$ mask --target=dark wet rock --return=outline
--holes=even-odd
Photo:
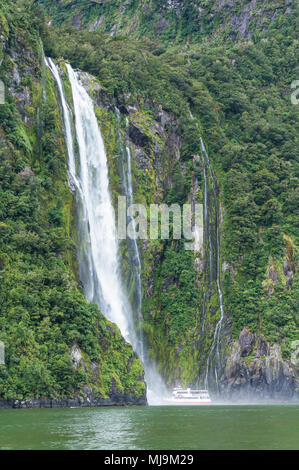
[[[256,353],[256,357],[259,357],[268,356],[270,351],[270,347],[269,343],[262,337],[260,335],[257,339],[256,347],[257,347]]]
[[[226,359],[226,365],[221,380],[221,393],[224,398],[235,399],[273,399],[282,400],[299,399],[298,388],[298,364],[294,364],[290,361],[283,360],[280,346],[277,344],[270,345],[265,339],[252,333],[245,327],[240,334],[239,339],[231,345],[230,352]]]
[[[9,80],[7,85],[8,93],[15,98],[15,102],[21,114],[23,122],[32,124],[36,116],[30,116],[28,109],[33,107],[30,86],[30,82],[35,79],[39,80],[39,61],[33,49],[24,47],[24,38],[20,35],[16,34],[15,40],[13,43],[8,41],[3,35],[0,40],[1,45],[0,56],[2,56],[1,63],[3,59],[3,52],[8,55],[11,68],[11,72],[9,76]]]
[[[21,114],[23,122],[29,122],[28,113],[25,107],[31,107],[32,105],[31,99],[30,90],[28,86],[23,86],[24,81],[26,77],[30,74],[30,72],[21,74],[19,67],[16,62],[14,65],[12,78],[8,86],[8,90],[11,95],[15,98],[16,102]]]
[[[244,328],[241,333],[239,337],[240,351],[241,357],[245,357],[249,356],[253,349],[253,348],[255,341],[255,334],[252,334],[248,329]]]
[[[121,104],[119,107],[119,109],[120,113],[125,115],[129,115],[129,111],[126,105],[125,104]]]
[[[0,409],[23,409],[46,408],[68,408],[91,407],[114,406],[143,406],[147,405],[146,395],[138,398],[132,395],[125,394],[121,394],[118,392],[112,392],[109,398],[102,398],[94,396],[89,388],[84,386],[85,394],[87,396],[78,396],[73,398],[57,399],[58,400],[50,399],[34,399],[20,400],[0,401]]]
[[[162,155],[163,151],[162,147],[156,142],[155,141],[154,148],[154,152],[155,156]]]
[[[149,138],[140,127],[136,124],[131,122],[129,126],[128,133],[128,134],[130,138],[133,142],[136,145],[140,147],[145,147],[149,142]]]
[[[264,32],[268,29],[270,24],[275,20],[279,9],[284,8],[284,13],[289,14],[292,10],[292,8],[286,6],[289,4],[293,4],[293,0],[287,0],[283,7],[279,2],[268,7],[267,0],[264,0],[265,8],[258,8],[258,4],[257,0],[251,0],[245,3],[242,7],[239,12],[234,11],[235,2],[232,0],[219,0],[215,6],[215,11],[225,19],[220,27],[222,30],[230,26],[232,30],[239,34],[241,38],[246,39],[244,38],[250,39],[255,34],[256,28],[262,25],[263,31]]]
[[[80,30],[82,25],[82,14],[81,12],[77,12],[72,18],[71,22],[75,29]]]
[[[153,121],[153,125],[150,126],[151,131],[156,135],[162,137],[164,135],[165,135],[163,127],[159,122],[155,121]]]
[[[167,124],[168,124],[172,121],[172,117],[171,114],[164,110],[160,107],[159,113],[157,117],[159,122],[160,122],[163,128],[165,128]]]
[[[169,26],[169,21],[167,19],[163,18],[157,22],[154,26],[155,32],[158,33],[165,29]]]
[[[291,264],[288,259],[285,259],[283,263],[283,271],[286,278],[286,286],[288,289],[291,288],[292,284],[293,277],[295,273],[295,269],[294,268]]]
[[[139,150],[134,153],[134,160],[136,161],[136,165],[138,169],[149,169],[151,165],[151,161],[148,156],[144,151],[140,150]]]
[[[13,404],[14,404],[13,400],[6,401],[2,400],[0,400],[0,409],[9,409],[13,408]]]

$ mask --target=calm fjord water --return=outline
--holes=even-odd
[[[299,405],[276,405],[220,406],[201,407],[145,407],[60,409],[14,410],[0,410],[0,449],[77,449],[88,450],[92,449],[117,450],[168,450],[252,449],[299,449]]]

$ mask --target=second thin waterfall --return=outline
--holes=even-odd
[[[137,326],[138,352],[143,363],[145,359],[144,352],[144,341],[142,329],[143,318],[142,313],[142,282],[141,278],[142,270],[141,260],[137,241],[135,237],[132,239],[128,236],[126,240],[129,258],[130,270],[130,287],[133,309],[135,317],[135,324],[137,321]],[[122,183],[124,197],[125,196],[128,207],[132,207],[134,204],[134,194],[132,176],[132,164],[131,153],[129,145],[124,145],[121,130],[121,115],[119,109],[115,107],[118,125],[117,129],[120,153],[119,160],[119,167]],[[127,215],[127,225],[131,224],[132,228],[136,233],[136,223],[134,217],[131,215]],[[126,119],[126,134],[128,130],[128,119]]]
[[[204,175],[204,214],[205,236],[206,243],[208,247],[207,253],[207,257],[209,268],[209,276],[210,284],[216,281],[217,290],[219,299],[220,315],[220,320],[217,322],[214,334],[212,345],[207,359],[205,379],[204,383],[207,390],[210,384],[210,379],[214,379],[218,393],[219,391],[219,373],[221,370],[220,343],[221,338],[220,335],[224,319],[224,310],[223,295],[221,287],[220,272],[220,241],[219,218],[219,208],[216,187],[216,179],[210,164],[209,158],[202,137],[200,139],[203,157]],[[212,199],[211,203],[215,211],[215,240],[213,244],[212,236],[212,228],[209,204],[208,177],[210,180]],[[213,368],[213,360],[216,360]],[[206,295],[203,299],[205,304]],[[215,255],[215,266],[213,261]],[[215,249],[213,251],[213,245],[215,245]]]
[[[155,365],[149,357],[145,346],[145,342],[142,327],[143,320],[142,309],[142,281],[141,276],[142,272],[141,259],[138,244],[135,236],[132,240],[129,236],[127,239],[127,246],[129,257],[131,275],[132,279],[130,284],[133,285],[134,294],[133,297],[133,306],[135,322],[137,326],[136,339],[136,350],[143,363],[145,374],[145,378],[148,388],[147,395],[149,404],[158,405],[163,404],[165,398],[168,394],[166,387]],[[123,193],[126,197],[128,206],[134,208],[134,193],[132,173],[132,157],[128,141],[128,131],[129,121],[126,117],[126,145],[124,145],[121,129],[121,115],[119,110],[116,106],[116,114],[118,122],[118,136],[120,148],[120,156],[119,163],[123,186]],[[127,223],[131,225],[135,231],[136,225],[134,217],[132,212],[127,218]]]

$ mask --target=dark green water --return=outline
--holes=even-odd
[[[0,410],[0,449],[74,449],[135,450],[139,449],[160,450],[258,449],[299,449],[299,405],[271,406],[245,406],[172,407],[145,407],[69,409],[7,410]]]

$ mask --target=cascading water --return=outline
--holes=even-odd
[[[95,114],[93,104],[91,99],[79,81],[78,76],[68,64],[67,68],[72,89],[75,118],[76,139],[78,144],[78,171],[76,167],[76,156],[74,150],[72,126],[72,116],[64,95],[63,86],[59,72],[54,63],[49,58],[48,63],[58,86],[63,113],[65,131],[69,160],[69,178],[71,187],[75,189],[78,205],[78,225],[79,247],[78,254],[80,277],[83,283],[87,299],[98,304],[101,310],[108,319],[118,325],[125,339],[134,343],[134,331],[130,309],[122,288],[119,274],[118,257],[118,246],[114,212],[109,191],[109,182],[107,160],[103,141]]]
[[[133,308],[138,325],[138,331],[137,335],[138,339],[138,351],[142,362],[144,363],[145,358],[144,353],[144,343],[142,325],[143,320],[142,311],[142,285],[141,278],[142,268],[138,244],[136,238],[127,237],[127,245],[129,256],[130,267],[133,289]],[[122,140],[122,135],[120,130],[121,124],[121,117],[119,109],[116,106],[116,114],[118,122],[118,138],[120,149],[120,172],[122,177],[123,187],[123,193],[126,198],[127,206],[131,208],[134,203],[134,195],[132,177],[132,173],[131,152],[129,146],[124,146]],[[131,224],[134,233],[136,233],[136,225],[135,218],[131,215],[127,215],[127,225]],[[128,130],[128,119],[126,119],[126,133]]]
[[[167,395],[167,390],[159,374],[144,354],[143,347],[143,341],[138,340],[131,307],[122,286],[118,258],[118,241],[113,207],[109,190],[109,181],[107,159],[104,144],[95,114],[92,100],[80,82],[78,74],[67,63],[67,69],[72,89],[75,120],[75,133],[78,146],[78,153],[77,157],[74,148],[74,134],[72,125],[73,119],[71,111],[67,103],[59,70],[50,58],[46,62],[57,84],[62,109],[68,157],[69,183],[71,188],[76,194],[78,210],[78,260],[80,277],[83,284],[87,300],[97,303],[108,320],[117,324],[123,336],[142,359],[145,372],[145,378],[148,388],[148,404],[158,404],[163,403],[163,396]],[[130,151],[126,149],[128,161],[127,184],[128,197],[133,201],[133,194]],[[137,243],[135,239],[135,262],[140,277],[141,275],[141,264]],[[141,277],[139,280],[141,290]]]
[[[138,245],[136,238],[127,238],[127,243],[130,262],[130,269],[133,277],[134,293],[134,298],[133,307],[138,326],[136,350],[143,363],[145,374],[145,379],[148,386],[147,396],[149,404],[156,405],[160,405],[164,403],[164,398],[168,396],[168,391],[162,379],[155,366],[148,356],[144,343],[142,327],[143,318],[142,313],[142,283],[141,278],[142,268],[140,255]],[[132,176],[132,164],[131,153],[129,145],[124,145],[122,135],[120,130],[121,124],[121,116],[118,108],[116,106],[116,114],[118,122],[118,137],[120,148],[120,173],[122,177],[123,187],[123,192],[127,199],[128,208],[134,204],[134,196]],[[133,215],[127,215],[127,223],[132,225],[134,233],[136,228],[136,223]],[[126,138],[128,135],[128,130],[129,122],[126,118]]]
[[[204,346],[203,339],[205,335],[205,321],[206,311],[207,291],[211,291],[216,283],[219,300],[220,311],[221,313],[220,319],[217,323],[214,334],[212,345],[208,357],[206,365],[206,371],[204,381],[205,388],[209,389],[209,381],[212,361],[216,357],[215,366],[213,371],[217,389],[219,391],[218,375],[221,368],[220,345],[220,334],[224,318],[223,294],[221,289],[220,274],[220,242],[219,219],[219,208],[216,187],[216,178],[212,169],[209,159],[202,137],[200,139],[203,158],[204,194],[204,209],[203,213],[204,221],[204,235],[206,250],[206,273],[208,273],[209,284],[206,289],[203,295],[201,329],[201,343],[200,350],[201,356],[204,352]],[[194,120],[192,113],[190,112],[191,119]],[[199,129],[198,123],[196,123],[197,128]],[[214,210],[215,214],[211,214]]]
[[[205,237],[209,247],[209,260],[210,282],[211,284],[214,280],[213,251],[212,233],[209,213],[209,203],[208,198],[209,194],[208,187],[208,172],[209,174],[213,197],[213,207],[215,208],[216,230],[216,281],[219,300],[220,311],[221,315],[215,329],[212,346],[207,360],[205,380],[205,388],[209,389],[209,377],[211,362],[215,354],[216,360],[214,370],[215,382],[219,392],[218,374],[221,367],[220,346],[220,334],[224,318],[224,312],[223,295],[220,280],[220,242],[219,219],[219,209],[216,188],[216,179],[210,164],[209,158],[202,138],[200,139],[204,163],[204,215]]]

